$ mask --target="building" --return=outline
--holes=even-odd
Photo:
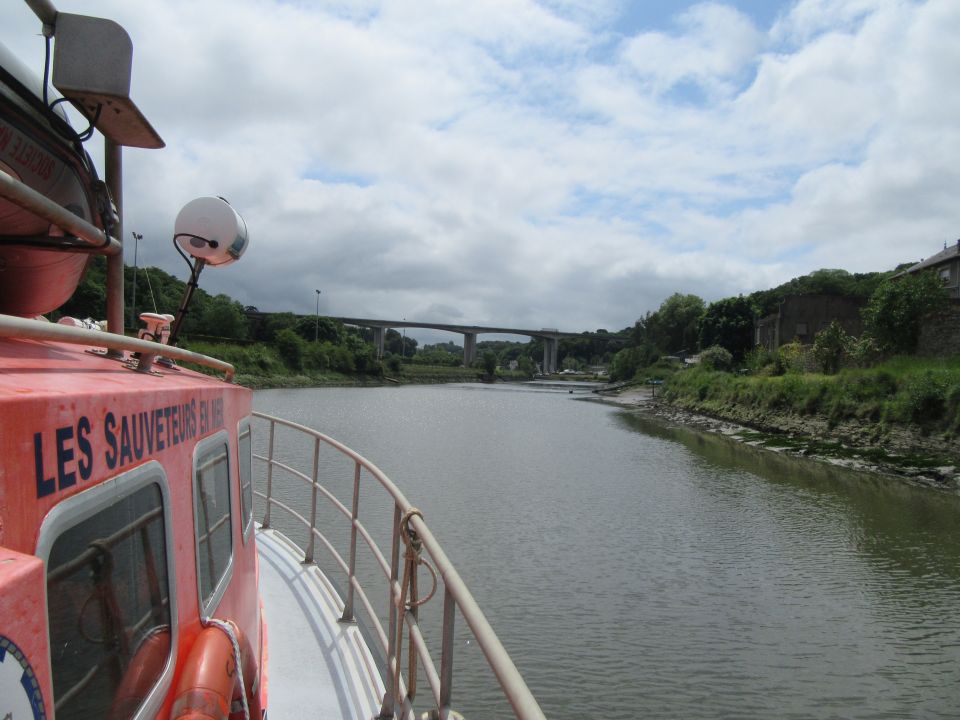
[[[938,274],[944,285],[945,290],[950,298],[954,300],[960,299],[960,239],[954,244],[946,247],[940,252],[918,263],[903,271],[900,275],[913,273],[928,269]]]
[[[775,350],[782,345],[797,340],[804,344],[812,343],[816,335],[836,320],[848,335],[855,336],[861,335],[863,328],[861,311],[865,304],[864,299],[842,295],[816,294],[788,296],[780,304],[778,312],[758,320],[755,327],[755,344],[762,346],[769,350]]]

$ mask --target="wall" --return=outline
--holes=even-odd
[[[925,356],[941,356],[960,355],[960,302],[952,302],[948,310],[935,316],[924,323],[922,328],[918,345],[917,354]]]

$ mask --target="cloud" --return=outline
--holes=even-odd
[[[578,330],[625,327],[674,292],[693,292],[708,300],[767,287],[824,266],[876,271],[929,254],[956,237],[960,98],[953,90],[960,61],[960,5],[951,0],[903,1],[811,0],[784,3],[770,28],[728,2],[692,4],[650,29],[623,30],[624,3],[551,0],[274,2],[270,0],[134,3],[117,0],[58,1],[59,9],[115,18],[134,40],[133,97],[169,144],[164,151],[125,150],[127,232],[141,231],[140,260],[184,276],[184,265],[169,246],[173,220],[181,206],[198,195],[223,195],[245,216],[252,243],[242,262],[203,275],[203,286],[263,309],[313,313],[319,287],[322,313]],[[37,24],[24,9],[4,23],[0,37],[39,70],[43,59]]]
[[[622,53],[629,68],[656,94],[665,92],[685,81],[693,83],[709,93],[725,96],[735,90],[735,82],[754,60],[762,40],[761,35],[747,16],[732,8],[718,3],[704,3],[691,8],[678,17],[678,33],[673,35],[657,32],[642,33],[627,42]]]

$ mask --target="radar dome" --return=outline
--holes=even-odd
[[[207,264],[216,266],[229,264],[239,259],[245,251],[249,240],[247,227],[243,219],[224,199],[217,197],[201,197],[191,201],[182,208],[175,221],[174,239],[185,252]]]

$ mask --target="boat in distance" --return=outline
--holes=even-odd
[[[124,333],[122,147],[163,148],[163,140],[129,96],[133,46],[125,30],[110,20],[60,12],[47,0],[25,0],[40,21],[46,57],[41,76],[0,46],[0,694],[0,720],[167,718],[457,718],[454,633],[466,634],[479,646],[502,694],[504,707],[518,718],[544,718],[541,709],[421,513],[375,464],[318,430],[253,411],[252,391],[234,383],[231,364],[177,347],[180,327],[203,268],[229,265],[242,257],[250,239],[246,222],[223,197],[200,197],[184,206],[174,222],[173,243],[190,267],[190,281],[177,313],[144,313],[136,338]],[[107,259],[106,324],[58,315],[97,255]],[[350,470],[352,495],[342,500],[323,482],[320,453],[335,453]],[[83,145],[96,131],[104,137],[104,181]],[[63,108],[69,102],[90,126],[77,132]],[[374,527],[366,522],[373,497],[387,520]],[[319,552],[342,576],[329,576],[316,563]],[[378,583],[367,583],[360,566],[373,569]],[[307,453],[285,454],[297,442]],[[300,547],[290,537],[307,537]]]

